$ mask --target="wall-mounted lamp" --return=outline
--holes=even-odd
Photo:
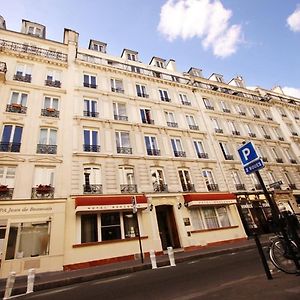
[[[182,203],[178,203],[177,208],[180,209],[181,209],[182,205]]]
[[[149,206],[148,206],[150,211],[154,210],[153,209],[153,204],[149,204]]]
[[[184,205],[187,209],[188,206],[188,202],[185,202]]]

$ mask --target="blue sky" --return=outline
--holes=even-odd
[[[186,72],[191,66],[202,69],[204,77],[209,77],[213,72],[224,75],[225,82],[238,75],[242,75],[245,80],[247,86],[258,86],[269,89],[277,85],[283,87],[286,93],[292,93],[300,98],[300,0],[279,1],[275,0],[128,0],[88,0],[81,2],[66,0],[13,0],[7,1],[1,0],[0,13],[6,20],[7,29],[16,31],[20,31],[22,18],[46,25],[47,29],[47,38],[58,41],[62,41],[63,29],[68,27],[80,33],[79,40],[80,47],[87,48],[90,38],[108,43],[108,54],[120,56],[124,48],[138,51],[140,60],[148,65],[153,55],[167,59],[175,59],[178,71]]]

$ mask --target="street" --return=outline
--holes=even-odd
[[[74,285],[67,286],[60,288],[38,292],[19,297],[19,299],[39,299],[43,300],[52,299],[106,299],[104,300],[117,299],[162,299],[166,300],[171,299],[183,300],[194,299],[252,299],[262,299],[263,294],[265,299],[287,299],[291,300],[300,298],[300,290],[291,285],[285,292],[283,298],[276,294],[279,292],[284,292],[281,284],[281,280],[286,279],[291,282],[300,281],[295,276],[274,272],[274,280],[267,280],[256,249],[251,249],[243,252],[229,254],[181,263],[174,267],[164,267],[154,270],[148,270]],[[268,287],[267,289],[261,288],[260,283]],[[286,276],[281,278],[276,278],[276,276]]]

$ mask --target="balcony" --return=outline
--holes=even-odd
[[[290,133],[294,136],[298,136],[298,134],[299,133],[295,132]]]
[[[187,183],[181,183],[183,192],[195,192],[195,189],[194,184],[189,183],[185,184]]]
[[[90,117],[97,118],[99,117],[99,112],[85,111],[83,111],[83,115],[86,117]]]
[[[83,151],[88,152],[100,152],[100,146],[98,145],[94,145],[84,144],[83,147]]]
[[[247,114],[245,112],[241,112],[240,110],[239,115],[244,116]]]
[[[46,109],[41,109],[41,116],[51,117],[58,118],[59,118],[59,111],[53,108],[44,108]]]
[[[189,106],[191,106],[191,102],[187,101],[181,101],[182,105]]]
[[[5,142],[1,142],[0,145],[0,151],[3,152],[20,152],[21,143],[15,143]]]
[[[265,133],[264,138],[270,140],[271,138],[271,136],[266,134]]]
[[[43,185],[41,184],[37,186],[33,188],[32,187],[31,198],[33,199],[54,198],[54,192],[55,188],[50,185]]]
[[[142,123],[145,124],[149,124],[154,125],[154,120],[150,119],[142,119]]]
[[[30,74],[20,75],[22,74],[15,74],[13,78],[14,80],[19,81],[30,83],[32,78]]]
[[[254,185],[255,189],[256,190],[262,190],[262,188],[261,184],[256,184]]]
[[[102,184],[86,184],[88,185],[83,185],[83,193],[86,194],[101,194],[103,193]]]
[[[128,147],[117,147],[117,153],[122,154],[132,154],[132,148]]]
[[[161,101],[169,102],[172,100],[168,97],[160,97]]]
[[[288,116],[284,113],[282,113],[281,116],[285,118]]]
[[[215,128],[215,133],[219,133],[223,134],[223,129],[219,128]]]
[[[137,185],[135,184],[121,184],[120,187],[121,193],[137,193]]]
[[[199,130],[199,126],[197,125],[189,125],[189,128],[192,130],[197,130],[198,131]]]
[[[160,150],[156,149],[147,148],[147,154],[153,156],[160,156]]]
[[[207,187],[208,191],[219,191],[219,189],[218,184],[210,183],[212,184],[207,184]]]
[[[284,141],[284,138],[282,137],[278,137],[279,142],[280,141]]]
[[[271,117],[267,117],[267,120],[272,121],[273,121],[273,118]]]
[[[289,184],[288,185],[291,190],[297,190],[297,188],[295,184],[294,183],[291,183]]]
[[[231,113],[231,110],[226,108],[223,108],[223,112],[227,113]]]
[[[42,154],[56,154],[57,152],[57,145],[51,145],[41,144],[37,144],[37,153]]]
[[[175,151],[174,149],[174,156],[177,157],[186,157],[186,152],[182,151]]]
[[[262,161],[264,162],[268,162],[268,161],[267,157],[262,157]]]
[[[60,88],[61,88],[61,82],[57,80],[45,80],[45,86]]]
[[[254,133],[249,133],[249,137],[256,138],[256,134]]]
[[[24,106],[20,104],[16,103],[11,103],[13,104],[7,104],[6,108],[6,112],[16,113],[25,114],[26,114],[27,110],[27,107]]]
[[[243,184],[235,184],[236,191],[237,190],[246,190],[245,185]]]
[[[83,85],[85,87],[96,89],[97,87],[97,85],[95,84],[84,82]]]
[[[156,192],[168,192],[168,188],[167,184],[155,182],[153,184],[153,191]]]
[[[114,115],[114,120],[124,121],[128,121],[128,116],[122,115]]]
[[[137,96],[140,97],[145,98],[149,98],[149,95],[144,93],[137,93]]]
[[[297,116],[293,117],[296,119],[294,120],[299,120],[300,118]]]
[[[112,93],[113,92],[120,93],[124,93],[124,89],[119,87],[118,88],[112,87],[111,88]]]
[[[281,158],[276,158],[276,162],[279,163],[283,163],[283,159]]]
[[[214,110],[214,107],[209,105],[204,106],[206,107],[206,109],[210,110]]]
[[[174,122],[167,122],[167,126],[169,127],[178,128],[178,123]]]
[[[0,60],[0,82],[5,82],[6,78],[7,67],[5,62],[1,62]]]
[[[25,53],[38,56],[43,57],[47,59],[59,60],[60,61],[67,62],[67,54],[66,54],[59,52],[41,48],[35,46],[31,46],[27,44],[23,44],[0,39],[0,47],[2,51],[5,50],[22,53]]]
[[[234,160],[234,156],[229,154],[224,154],[225,160]]]
[[[13,192],[14,188],[10,188],[6,185],[0,185],[0,200],[8,200],[12,199]]]
[[[198,153],[198,158],[208,159],[208,153],[207,153],[201,152],[203,153]]]
[[[240,132],[235,130],[233,132],[232,130],[232,135],[234,135],[239,136],[240,134]]]
[[[254,114],[253,116],[254,118],[258,118],[259,120],[260,116],[261,115]]]
[[[295,159],[290,158],[290,163],[295,164],[297,164],[297,160]]]

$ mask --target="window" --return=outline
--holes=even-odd
[[[54,186],[54,176],[55,168],[53,167],[43,167],[37,166],[35,167],[34,178],[34,186],[43,185],[49,185]]]
[[[282,117],[287,117],[287,115],[285,111],[282,107],[279,107],[278,110]]]
[[[10,187],[8,188],[12,188],[14,187],[15,177],[16,167],[12,166],[0,166],[0,185],[4,185]]]
[[[137,187],[135,183],[134,171],[133,167],[127,166],[120,166],[119,169],[119,175],[121,192],[124,193],[133,193],[137,192]]]
[[[114,120],[128,121],[128,119],[126,111],[126,105],[125,103],[113,102],[113,106]]]
[[[50,231],[51,223],[48,221],[43,221],[39,222],[35,222],[13,223],[10,225],[8,241],[5,260],[14,259],[47,255],[49,254]]]
[[[210,99],[206,98],[203,98],[204,106],[205,104],[206,109],[213,110],[214,110],[214,107]]]
[[[238,171],[234,170],[231,172],[231,176],[236,188],[236,190],[245,190],[245,186],[242,182],[240,178],[240,175]]]
[[[101,174],[101,171],[100,166],[94,165],[85,165],[84,168],[83,178],[84,180],[83,189],[84,193],[102,194]]]
[[[111,91],[119,93],[124,93],[123,84],[122,80],[115,79],[111,79]]]
[[[212,170],[206,169],[202,171],[202,175],[203,175],[206,186],[209,192],[210,191],[216,191],[218,190],[218,186],[215,182]]]
[[[189,171],[184,169],[178,171],[180,181],[183,193],[184,192],[190,192],[195,191],[194,185],[192,183]]]
[[[220,147],[226,161],[227,160],[234,160],[234,156],[231,154],[230,153],[229,147],[227,143],[225,142],[219,142]]]
[[[293,136],[298,136],[298,134],[294,128],[295,127],[291,124],[286,124],[288,128]]]
[[[16,72],[14,76],[14,80],[26,82],[31,82],[31,80],[32,66],[30,65],[22,64],[18,64],[16,68]]]
[[[290,189],[294,190],[297,189],[296,185],[295,185],[293,180],[288,172],[284,172],[284,177],[286,181],[286,183]]]
[[[171,100],[169,97],[168,92],[167,90],[159,89],[160,98],[161,100],[166,102],[170,102]]]
[[[140,112],[142,123],[147,124],[154,124],[154,120],[151,117],[151,110],[146,108],[142,108],[141,107]]]
[[[263,135],[265,139],[271,139],[271,136],[270,136],[268,131],[266,127],[265,126],[261,126],[261,130]]]
[[[294,164],[297,164],[297,159],[296,161],[295,156],[291,148],[287,149],[286,150],[286,154],[289,161]]]
[[[245,109],[241,104],[237,104],[239,105],[236,105],[236,109],[238,113],[239,114],[245,116],[246,114]]]
[[[23,128],[21,126],[11,125],[4,125],[1,141],[0,147],[0,151],[9,152],[20,152],[21,141]]]
[[[99,115],[99,113],[97,111],[97,102],[96,100],[92,100],[84,99],[84,116],[93,117],[98,117]]]
[[[266,119],[272,121],[273,119],[269,110],[263,110],[263,113]]]
[[[47,70],[46,80],[45,81],[45,85],[48,86],[60,88],[61,86],[61,72],[57,70]]]
[[[250,109],[253,116],[253,117],[258,118],[260,118],[260,115],[257,109],[253,107],[250,108]]]
[[[179,93],[179,97],[182,104],[185,105],[191,105],[191,103],[188,99],[186,94]]]
[[[127,53],[127,59],[129,60],[136,61],[137,59],[136,60],[136,55],[131,53]]]
[[[276,162],[281,162],[282,164],[282,158],[280,158],[280,156],[278,154],[278,149],[277,149],[273,147],[272,146],[271,150],[275,159],[276,159]]]
[[[47,96],[45,96],[44,99],[43,107],[41,110],[41,115],[44,116],[50,117],[54,117],[58,118],[59,116],[58,106],[59,104],[59,99],[55,97]]]
[[[98,152],[100,151],[100,147],[98,143],[98,131],[94,130],[86,129],[84,131],[84,151],[91,152]]]
[[[165,114],[165,118],[167,123],[167,126],[172,127],[178,127],[178,123],[176,122],[174,113],[172,112],[165,111],[164,114]]]
[[[151,175],[153,187],[154,192],[160,192],[167,191],[167,186],[165,183],[165,181],[163,171],[161,168],[153,168],[155,167],[151,168]]]
[[[252,126],[249,124],[245,124],[246,130],[249,136],[252,137],[256,137],[256,135],[254,131],[253,130]]]
[[[223,133],[223,129],[220,127],[219,122],[217,119],[213,118],[211,119],[213,126],[213,127],[216,133]]]
[[[181,144],[181,139],[179,138],[172,138],[171,141],[171,143],[173,151],[175,157],[186,157],[186,153],[183,151],[182,142]]]
[[[38,27],[32,26],[28,26],[27,33],[27,34],[32,35],[39,36],[37,37],[42,37],[42,29]]]
[[[187,123],[190,129],[193,130],[199,130],[199,126],[196,124],[195,119],[193,115],[186,115],[186,117]]]
[[[137,96],[145,98],[148,98],[149,96],[146,91],[146,86],[138,84],[136,84],[136,88]]]
[[[115,134],[116,140],[117,153],[126,154],[132,154],[132,149],[130,146],[130,141],[129,132],[119,131],[118,130]]]
[[[228,121],[229,130],[231,130],[231,133],[234,135],[240,135],[240,133],[237,129],[237,127],[235,123],[236,122],[230,121]]]
[[[282,132],[279,127],[274,127],[274,132],[277,137],[280,141],[283,141],[284,139],[282,133]]]
[[[85,243],[96,242],[98,241],[97,218],[97,214],[82,214],[81,217],[81,243]]]
[[[268,160],[267,155],[266,157],[265,150],[260,146],[256,146],[256,150],[259,157],[261,157],[264,162],[267,162]]]
[[[194,140],[194,144],[195,148],[198,158],[208,158],[208,154],[206,153],[204,149],[203,142],[198,140]]]
[[[41,128],[40,131],[39,144],[38,142],[37,149],[37,153],[48,154],[56,154],[57,150],[56,139],[57,141],[57,131],[56,129],[48,128]]]
[[[95,75],[85,74],[84,75],[84,79],[83,86],[86,87],[93,88],[97,88],[96,77]]]
[[[16,91],[12,92],[11,98],[9,103],[12,105],[14,104],[18,104],[22,106],[26,106],[28,95],[29,94],[18,92],[14,92]]]
[[[159,151],[157,141],[155,136],[145,136],[145,142],[147,154],[150,155],[159,156],[160,154],[160,149]]]
[[[156,60],[156,66],[162,68],[164,68],[164,62],[162,61]]]
[[[223,112],[230,113],[230,110],[226,102],[222,101],[220,102],[221,108],[223,111]]]
[[[226,206],[221,206],[219,207],[207,207],[195,208],[190,210],[193,227],[196,230],[215,229],[225,227],[230,227],[231,225],[229,217],[229,211]]]

